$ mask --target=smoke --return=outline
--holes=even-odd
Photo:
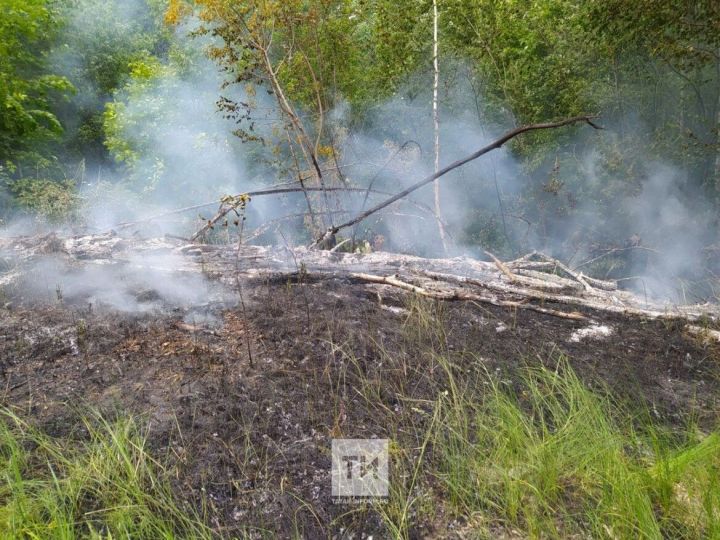
[[[717,242],[716,217],[707,195],[689,170],[660,159],[647,148],[627,148],[628,141],[651,140],[650,132],[637,120],[632,132],[621,135],[621,130],[608,119],[603,132],[578,134],[571,143],[575,154],[560,159],[559,171],[546,173],[547,177],[560,183],[557,193],[545,194],[545,212],[554,212],[552,220],[544,229],[533,227],[532,245],[565,260],[570,260],[578,269],[597,276],[620,279],[624,285],[650,298],[675,302],[700,301],[712,296],[711,261],[707,256],[707,247]],[[546,165],[546,170],[558,166],[556,161]]]
[[[622,147],[631,137],[641,141],[647,133],[637,120],[634,133],[627,133],[628,118],[624,118],[624,135],[608,121],[600,134],[586,126],[565,129],[569,135],[542,148],[543,158],[526,154],[512,143],[456,170],[440,179],[442,216],[452,234],[451,255],[480,255],[485,248],[506,259],[536,248],[565,260],[598,277],[633,278],[625,283],[653,297],[682,300],[678,280],[698,277],[706,245],[715,241],[711,208],[697,191],[688,190],[687,172],[659,160],[649,152],[634,151],[628,161]],[[113,96],[110,149],[120,162],[117,172],[106,170],[81,186],[84,222],[90,231],[107,231],[124,222],[135,221],[296,178],[280,162],[293,162],[281,145],[280,114],[271,96],[237,85],[226,86],[227,76],[203,52],[213,41],[191,36],[194,22],[178,29],[163,44],[146,42],[145,29],[158,17],[143,0],[102,2],[85,0],[77,5],[68,28],[74,50],[58,60],[82,82],[79,100],[87,107],[105,108],[110,98],[106,89],[93,86],[76,48],[77,44],[120,43],[140,59],[143,72],[128,80]],[[370,187],[375,193],[332,194],[327,200],[315,195],[310,199],[316,210],[324,208],[323,227],[335,225],[434,172],[430,77],[419,74],[389,100],[367,112],[358,126],[347,103],[326,114],[334,143],[339,149],[340,172],[327,158],[328,178],[353,186]],[[76,271],[46,259],[36,269],[40,295],[57,285],[69,295],[89,298],[128,312],[158,307],[159,303],[138,301],[136,291],[144,288],[161,291],[165,301],[198,303],[211,293],[208,284],[174,280],[166,270],[180,263],[170,257],[151,265],[162,270],[134,272],[135,265],[128,263],[119,270],[100,267]],[[445,70],[441,99],[441,166],[469,155],[517,124],[511,114],[492,105],[476,90],[466,66],[454,65]],[[375,248],[432,256],[444,256],[433,211],[432,185],[341,234],[373,244]],[[306,211],[302,195],[252,199],[246,212],[246,232],[274,220]],[[204,209],[149,220],[131,230],[151,237],[167,233],[188,235],[216,210],[212,205]],[[219,96],[252,106],[252,130],[261,142],[243,142],[233,134],[238,122],[217,110]],[[261,235],[262,241],[310,241],[302,217],[279,222],[279,236]],[[143,57],[142,50],[151,51],[167,47],[161,62]]]
[[[717,242],[715,212],[691,170],[664,161],[638,141],[652,141],[650,131],[633,115],[633,130],[627,116],[620,127],[612,118],[603,120],[604,130],[596,131],[587,126],[565,129],[558,144],[545,146],[543,157],[518,158],[512,144],[484,156],[440,179],[442,215],[454,237],[450,255],[480,255],[485,248],[508,258],[537,250],[567,261],[594,276],[621,279],[621,283],[650,298],[678,302],[699,301],[713,294],[707,270],[707,247]],[[374,109],[372,116],[346,138],[343,152],[351,178],[366,186],[371,180],[375,189],[395,193],[433,172],[433,128],[429,82],[425,89],[401,90],[395,98]],[[447,85],[441,101],[441,166],[466,156],[494,140],[517,123],[504,112],[502,123],[490,121],[470,84],[461,79]],[[383,235],[386,248],[430,256],[443,256],[437,224],[428,208],[433,207],[433,191],[430,185],[414,193],[411,200],[424,206],[424,211],[403,202],[381,215],[373,216],[358,228],[368,238]]]
[[[364,186],[372,184],[373,189],[387,193],[395,193],[434,173],[434,136],[430,92],[404,89],[392,99],[373,109],[359,129],[350,126],[342,150],[346,173],[350,179]],[[442,219],[454,236],[450,254],[476,253],[482,250],[477,243],[488,239],[479,237],[473,227],[491,225],[494,233],[507,234],[506,243],[514,233],[515,223],[506,223],[507,232],[502,225],[504,218],[502,208],[522,189],[520,167],[507,148],[502,148],[442,177],[440,181]],[[415,192],[405,201],[399,202],[384,213],[373,216],[360,225],[358,232],[361,238],[385,237],[387,248],[429,256],[444,256],[439,238],[438,225],[433,213],[434,204],[433,187],[429,185]],[[474,95],[468,85],[460,80],[443,98],[441,105],[440,141],[441,167],[462,158],[493,141],[504,131],[502,126],[484,124],[479,121]],[[387,197],[381,194],[373,194],[363,208],[367,208]],[[361,209],[353,206],[353,212]]]
[[[72,265],[58,257],[44,257],[34,261],[31,267],[25,271],[22,279],[16,285],[25,301],[55,304],[62,303],[83,309],[111,309],[124,312],[143,313],[171,309],[195,309],[215,303],[228,301],[230,294],[220,285],[210,282],[197,272],[179,271],[185,263],[182,257],[172,254],[150,255],[138,253],[121,263]]]
[[[66,48],[57,52],[54,62],[79,88],[72,107],[105,121],[110,150],[119,163],[115,168],[102,167],[102,163],[88,164],[97,173],[83,178],[79,188],[81,233],[110,231],[120,223],[139,220],[185,206],[216,201],[223,195],[245,191],[257,183],[247,165],[247,150],[232,133],[236,123],[218,113],[216,104],[224,82],[221,73],[203,53],[208,44],[191,38],[192,26],[181,27],[171,36],[161,36],[159,14],[144,0],[78,0],[67,11]],[[20,294],[29,301],[60,302],[76,306],[94,305],[127,312],[144,312],[202,305],[234,296],[196,272],[181,272],[183,259],[169,250],[153,255],[141,252],[110,264],[69,265],[62,256],[45,256],[24,265]],[[166,233],[186,234],[199,223],[197,212],[149,221],[125,233],[159,237]],[[14,220],[2,233],[4,237],[50,230],[78,231],[77,222],[61,226],[24,219]],[[94,59],[106,72],[125,73],[130,65],[133,76],[112,80],[112,73],[97,73],[87,59]],[[227,91],[232,99],[248,101],[249,97],[236,87]],[[69,115],[66,124],[70,132],[76,129],[83,120]],[[211,214],[217,205],[210,205],[205,213]]]
[[[687,301],[682,285],[683,280],[699,279],[702,273],[703,249],[715,240],[715,232],[712,226],[712,210],[706,200],[695,190],[688,194],[682,192],[681,186],[687,185],[686,173],[662,163],[651,163],[649,169],[649,174],[638,196],[624,200],[623,205],[641,242],[650,249],[634,260],[631,271],[642,276],[639,286],[652,297],[664,297],[677,301]]]

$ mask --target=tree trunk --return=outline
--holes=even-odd
[[[440,144],[439,121],[439,105],[438,101],[439,83],[439,64],[438,51],[439,47],[438,30],[438,20],[439,20],[437,0],[433,0],[433,63],[434,69],[433,102],[434,140],[434,173],[438,172],[440,168]],[[434,210],[444,254],[448,253],[447,239],[442,217],[440,198],[440,183],[434,183]]]

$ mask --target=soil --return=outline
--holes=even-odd
[[[384,534],[378,515],[365,506],[335,504],[330,495],[330,444],[332,438],[388,437],[395,418],[413,419],[412,405],[433,399],[445,375],[424,352],[423,343],[437,338],[435,333],[412,327],[407,321],[420,300],[399,289],[345,278],[277,275],[245,280],[241,305],[209,304],[202,315],[181,309],[135,315],[70,303],[49,305],[12,300],[0,313],[0,405],[14,408],[55,436],[81,436],[79,417],[89,406],[106,414],[129,412],[143,415],[149,422],[148,441],[153,453],[169,463],[177,495],[192,504],[208,503],[208,519],[222,534],[317,537]],[[715,426],[720,395],[717,346],[687,334],[682,321],[662,321],[582,310],[594,323],[611,328],[611,336],[586,336],[572,342],[571,335],[589,324],[534,312],[469,302],[424,302],[431,315],[431,328],[445,328],[442,346],[467,373],[486,370],[515,385],[522,367],[541,364],[554,365],[563,354],[583,380],[594,387],[607,388],[636,405],[642,404],[668,426],[683,426],[692,414],[705,430]],[[431,522],[415,523],[413,537],[452,537],[462,524],[439,510]],[[369,380],[377,391],[370,403],[359,388]]]

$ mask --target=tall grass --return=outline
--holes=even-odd
[[[392,395],[405,406],[403,414],[388,415],[388,434],[397,450],[392,455],[390,499],[375,506],[391,536],[399,538],[417,537],[421,524],[456,521],[460,536],[471,538],[520,537],[539,538],[720,538],[720,432],[702,433],[696,427],[672,428],[647,412],[640,395],[634,403],[619,402],[608,388],[590,389],[573,370],[568,359],[558,355],[555,367],[512,368],[512,372],[486,372],[485,362],[470,351],[454,351],[449,345],[442,306],[411,297],[404,329],[405,351],[398,354],[379,348],[383,373],[367,373],[351,357],[348,365],[355,366],[353,384],[368,403],[382,402],[383,396]],[[422,387],[423,400],[407,391]],[[393,373],[404,373],[403,381],[396,381]],[[382,414],[382,407],[374,406],[374,412]]]
[[[577,376],[564,360],[555,371],[545,368],[527,369],[516,391],[488,376],[485,397],[449,396],[445,404],[445,414],[434,437],[434,472],[442,482],[450,504],[461,516],[482,516],[488,532],[493,526],[518,530],[531,537],[563,537],[589,533],[596,538],[720,538],[720,437],[717,432],[703,438],[692,429],[679,440],[649,420],[649,415],[634,416],[604,393],[593,392]]]
[[[82,441],[52,438],[32,427],[7,409],[0,412],[0,538],[60,539],[93,538],[169,539],[174,538],[213,538],[212,532],[192,510],[181,506],[163,478],[164,470],[147,454],[145,435],[133,419],[125,418],[110,422],[95,414],[83,422],[88,435]]]

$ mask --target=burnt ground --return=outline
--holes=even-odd
[[[585,311],[593,320],[615,329],[611,337],[570,341],[572,333],[588,324],[538,313],[465,302],[431,302],[390,287],[332,278],[296,282],[294,278],[280,276],[247,282],[243,292],[245,307],[208,306],[209,317],[194,317],[179,309],[168,313],[126,314],[74,305],[30,306],[15,298],[0,311],[0,405],[14,408],[55,436],[82,436],[78,418],[91,407],[107,414],[130,412],[142,415],[149,423],[148,443],[154,454],[168,464],[175,493],[196,506],[206,500],[208,521],[223,535],[303,535],[309,538],[341,536],[349,531],[383,536],[383,524],[370,506],[335,504],[330,495],[330,443],[332,438],[397,437],[399,424],[422,425],[422,400],[432,400],[446,385],[445,375],[429,351],[439,351],[451,358],[460,378],[487,371],[511,384],[517,382],[520,368],[545,363],[552,366],[563,354],[583,380],[648,410],[666,425],[682,427],[691,416],[707,429],[715,425],[720,395],[717,348],[684,333],[684,322],[660,321]],[[439,507],[430,519],[418,518],[410,532],[413,537],[455,537],[463,522]],[[397,443],[411,455],[419,443],[409,434]],[[442,492],[430,482],[424,489]]]

